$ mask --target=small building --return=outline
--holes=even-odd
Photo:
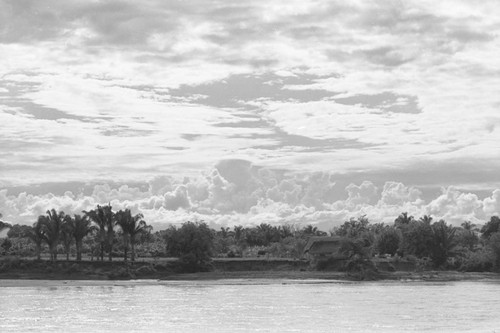
[[[304,248],[303,255],[305,259],[313,260],[314,261],[319,259],[324,258],[346,259],[346,256],[340,253],[340,249],[342,244],[342,237],[334,236],[330,237],[322,236],[313,236],[309,238],[309,239]]]

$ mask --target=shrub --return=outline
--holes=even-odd
[[[392,228],[385,228],[377,238],[376,243],[376,249],[379,254],[389,254],[392,256],[396,254],[398,250],[401,241],[401,237],[399,233],[396,229]]]
[[[493,258],[492,253],[487,249],[483,248],[472,252],[474,251],[470,251],[466,252],[463,256],[459,258],[460,264],[459,270],[469,272],[480,272],[491,271],[493,267]]]
[[[206,223],[201,222],[201,223],[186,222],[178,229],[174,227],[169,228],[166,235],[167,243],[167,249],[170,255],[178,257],[180,259],[181,265],[186,272],[206,271],[210,267],[208,264],[211,258],[213,251],[213,233]]]
[[[500,232],[496,232],[491,235],[489,240],[488,242],[488,246],[491,250],[493,259],[493,263],[496,270],[500,270]]]

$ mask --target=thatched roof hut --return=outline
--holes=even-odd
[[[304,256],[309,258],[326,257],[330,257],[345,258],[345,255],[340,254],[339,250],[342,244],[342,237],[335,236],[329,237],[318,236],[310,237],[307,243],[304,248]]]

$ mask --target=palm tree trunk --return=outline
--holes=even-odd
[[[131,261],[135,261],[135,243],[132,239],[131,242]]]
[[[112,256],[113,242],[113,234],[108,234],[108,246],[109,254],[108,259],[111,263],[112,260]]]
[[[36,250],[37,260],[41,260],[41,244],[36,244]]]
[[[82,242],[81,240],[76,242],[76,248],[77,256],[76,260],[79,261],[81,261],[81,252],[82,246]]]
[[[66,254],[66,261],[69,261],[70,255],[70,251],[69,248]]]
[[[51,260],[54,262],[57,261],[57,245],[52,245],[50,246],[49,247],[51,256]]]
[[[101,262],[102,261],[104,261],[104,242],[101,242],[100,251]]]

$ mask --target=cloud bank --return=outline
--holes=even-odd
[[[349,185],[343,189],[345,194],[343,199],[335,199],[335,193],[337,185],[333,176],[327,173],[293,174],[255,166],[245,160],[226,160],[220,162],[213,170],[197,177],[178,179],[165,176],[152,179],[146,186],[132,187],[125,185],[114,187],[107,184],[94,185],[91,194],[67,192],[61,195],[55,195],[51,193],[34,195],[23,192],[17,195],[11,195],[5,190],[0,191],[0,211],[4,214],[4,219],[13,223],[31,224],[48,209],[53,208],[72,214],[79,214],[84,210],[93,209],[96,205],[111,203],[115,210],[129,208],[135,213],[143,213],[147,221],[159,228],[188,221],[201,220],[218,225],[254,225],[262,223],[304,225],[313,224],[327,231],[352,217],[365,215],[373,222],[391,223],[402,211],[417,217],[428,214],[437,219],[444,218],[447,222],[458,225],[467,220],[476,223],[484,223],[489,217],[500,213],[500,189],[494,190],[489,197],[479,198],[476,194],[463,192],[453,187],[443,188],[440,195],[428,201],[424,200],[419,189],[396,182],[386,182],[380,189],[369,181]]]

